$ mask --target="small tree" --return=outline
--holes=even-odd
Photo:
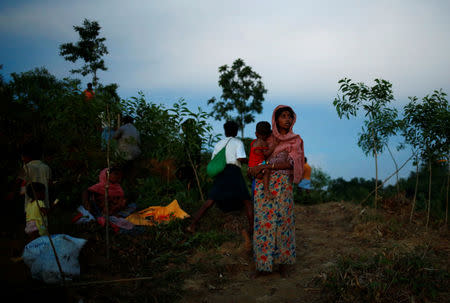
[[[219,67],[220,74],[218,83],[222,90],[221,100],[217,101],[215,97],[211,98],[207,104],[214,104],[211,114],[216,120],[224,119],[227,120],[233,120],[237,122],[241,129],[241,136],[244,137],[244,129],[245,125],[254,121],[254,117],[253,113],[262,113],[262,103],[264,100],[264,95],[267,91],[262,83],[260,75],[253,71],[251,67],[246,65],[242,59],[236,59],[231,67],[224,65]],[[230,114],[234,111],[237,111],[237,116],[233,118]]]
[[[449,121],[449,105],[444,92],[442,90],[436,91],[431,95],[428,95],[423,98],[421,104],[416,97],[409,97],[410,101],[404,108],[404,128],[403,132],[407,143],[420,152],[421,158],[428,162],[429,172],[429,181],[427,215],[427,221],[426,225],[428,228],[431,208],[431,185],[432,167],[431,163],[438,158],[444,156],[448,157],[449,153],[449,138],[450,132]],[[414,202],[410,218],[411,220],[414,209]]]
[[[336,97],[333,103],[340,118],[345,116],[348,120],[350,116],[357,116],[357,112],[362,109],[365,113],[366,120],[358,141],[358,146],[361,147],[366,155],[372,153],[375,159],[375,193],[374,204],[377,208],[378,192],[378,164],[377,157],[387,143],[388,137],[394,135],[398,126],[397,121],[397,110],[387,107],[390,102],[394,100],[392,89],[392,84],[385,80],[381,79],[375,79],[376,84],[372,87],[368,87],[363,83],[353,83],[350,79],[344,78],[337,83],[341,84],[340,89],[342,96]]]
[[[107,38],[99,37],[100,27],[98,21],[89,21],[88,19],[84,19],[83,26],[73,26],[74,30],[78,33],[80,38],[78,42],[74,43],[65,43],[60,45],[60,55],[64,57],[65,60],[75,63],[78,59],[82,59],[86,63],[79,69],[75,69],[71,70],[71,73],[78,73],[84,76],[92,73],[92,82],[95,88],[96,87],[99,79],[96,72],[99,70],[107,71],[107,68],[103,59],[102,58],[105,54],[109,54],[104,42]]]

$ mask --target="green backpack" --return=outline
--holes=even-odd
[[[225,146],[225,147],[220,150],[208,164],[206,170],[208,176],[213,178],[223,171],[225,169],[226,163],[226,148],[231,139],[230,138]]]

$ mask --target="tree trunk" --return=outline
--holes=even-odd
[[[410,217],[410,223],[412,223],[413,214],[415,209],[416,200],[417,194],[418,185],[419,173],[419,165],[417,157],[416,160],[416,178],[415,189],[412,206]]]
[[[396,181],[397,195],[399,196],[400,194],[399,183],[398,166],[396,161],[388,145],[386,144],[385,144],[388,150],[393,161],[397,172],[396,175]]]
[[[374,144],[374,149],[375,167],[376,172],[375,185],[375,192],[374,203],[374,207],[377,208],[378,194],[378,172],[377,157],[377,153],[376,144],[375,135],[373,132]]]
[[[426,228],[428,229],[430,217],[431,205],[431,188],[432,176],[431,159],[429,161],[429,186],[428,191],[429,189],[428,196],[428,210],[427,215]]]
[[[96,87],[97,89],[97,83],[98,81],[96,73],[96,70],[94,70],[93,73],[93,80],[92,82],[94,83],[92,83],[95,89]]]
[[[447,182],[446,199],[446,209],[445,220],[445,224],[448,225],[448,196],[449,190],[450,172],[450,164],[447,158],[447,164],[448,168],[447,173]]]
[[[242,113],[241,116],[241,138],[244,139],[244,117]]]

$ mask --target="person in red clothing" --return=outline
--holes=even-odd
[[[88,83],[87,85],[87,89],[83,91],[84,97],[85,95],[85,100],[88,101],[90,101],[93,97],[94,99],[95,93],[92,87],[92,83]]]
[[[266,141],[268,137],[272,134],[271,126],[269,122],[265,121],[257,122],[255,134],[256,139],[251,142],[250,149],[248,167],[254,167],[263,164],[265,164],[265,160],[273,153],[274,147],[270,150],[268,144]],[[259,179],[263,179],[264,191],[265,194],[270,196],[271,194],[269,188],[269,182],[270,170],[263,170],[255,177]],[[254,178],[252,181],[252,196],[254,190],[255,180]]]

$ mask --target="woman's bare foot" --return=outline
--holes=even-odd
[[[257,270],[251,274],[250,277],[253,279],[260,278],[258,277],[266,276],[271,274],[271,272],[263,271],[259,271]]]
[[[251,256],[253,247],[250,233],[244,229],[241,232],[244,239],[244,244],[245,252]]]
[[[186,229],[185,228],[186,232],[193,234],[195,233],[195,227],[193,225],[189,225]]]
[[[282,278],[288,278],[289,276],[289,269],[288,265],[282,264],[280,264],[279,267],[279,272]]]

